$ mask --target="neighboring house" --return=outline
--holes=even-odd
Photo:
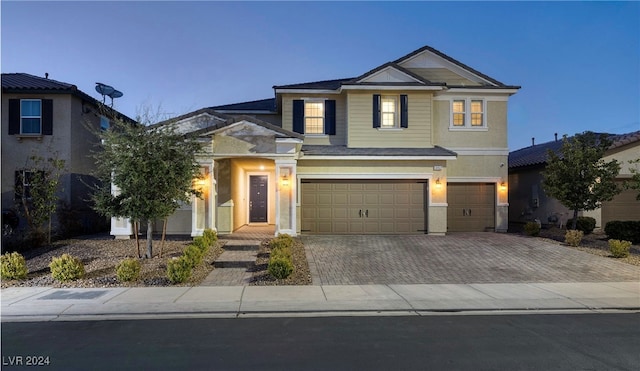
[[[19,177],[19,173],[24,172],[30,156],[40,156],[45,159],[56,156],[65,161],[65,171],[61,179],[60,201],[68,207],[68,223],[73,223],[79,232],[90,232],[102,228],[108,227],[108,223],[92,211],[88,204],[89,195],[86,183],[90,184],[92,179],[89,175],[94,167],[94,162],[90,155],[95,148],[97,137],[88,129],[86,125],[96,130],[108,128],[109,122],[100,112],[116,113],[71,84],[24,73],[3,73],[1,77],[2,91],[1,141],[2,171],[2,209],[6,210],[16,207],[15,182],[28,177]]]
[[[546,168],[547,154],[548,149],[559,154],[563,139],[558,139],[556,134],[555,140],[548,142],[534,145],[514,151],[509,154],[509,219],[511,223],[524,223],[538,219],[543,224],[566,225],[567,220],[573,218],[573,211],[567,209],[556,199],[547,196],[542,187],[543,180],[542,171]],[[601,208],[591,211],[580,212],[579,216],[589,216],[595,218],[597,228],[604,227],[608,221],[617,220],[640,220],[640,201],[636,200],[637,190],[624,190],[611,201],[604,202]],[[620,173],[617,179],[619,185],[632,176],[630,169],[631,165],[628,161],[640,158],[640,130],[632,133],[617,135],[611,133],[610,138],[613,142],[605,154],[604,161],[610,161],[615,158],[621,165]]]
[[[197,133],[207,148],[199,157],[206,180],[200,184],[206,196],[177,211],[169,220],[169,233],[201,234],[204,228],[212,228],[221,233],[229,233],[247,224],[262,223],[275,226],[276,233],[389,234],[441,234],[458,231],[506,231],[508,226],[507,179],[507,102],[520,86],[506,85],[430,47],[426,46],[354,78],[275,86],[275,98],[201,109],[161,124],[175,125],[183,132]],[[129,236],[131,230],[125,220],[113,221],[112,235]]]

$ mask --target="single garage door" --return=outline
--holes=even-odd
[[[447,200],[448,204],[447,213],[447,228],[448,232],[495,231],[495,184],[491,183],[447,183]]]
[[[628,190],[624,190],[611,201],[602,203],[602,227],[603,229],[608,221],[617,220],[640,220],[640,201],[636,200],[636,197],[639,191],[630,189]],[[619,182],[618,186],[622,186],[622,182]]]
[[[301,180],[301,225],[302,232],[323,234],[411,234],[426,233],[426,219],[425,196],[427,189],[427,181],[381,180]]]

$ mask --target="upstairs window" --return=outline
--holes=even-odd
[[[42,134],[42,101],[33,99],[24,99],[20,101],[20,134]]]
[[[408,95],[379,95],[375,94],[373,97],[373,128],[383,129],[408,128]]]
[[[307,134],[324,134],[324,101],[305,101],[304,106],[304,120],[305,124],[304,133]]]
[[[49,99],[8,99],[8,134],[13,135],[29,137],[29,136],[38,137],[42,135],[53,135],[53,100]]]
[[[312,98],[303,100],[293,100],[293,131],[297,133],[308,135],[336,135],[336,100]]]
[[[451,101],[451,118],[450,127],[463,129],[466,128],[486,128],[485,109],[485,101],[481,99],[455,99]]]

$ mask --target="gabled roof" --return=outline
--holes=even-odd
[[[562,139],[556,140],[527,147],[510,152],[508,157],[509,169],[528,166],[541,165],[546,164],[548,149],[558,154],[563,143]],[[613,149],[635,142],[640,142],[640,131],[623,134],[596,133],[597,136],[604,135],[609,136],[612,141],[612,145],[608,149]],[[569,139],[573,138],[573,136],[568,138]]]
[[[519,89],[521,86],[510,85],[506,85],[501,82],[482,73],[464,64],[429,46],[424,46],[394,61],[386,63],[371,70],[357,77],[353,78],[320,81],[295,84],[272,86],[277,90],[333,90],[337,91],[344,86],[370,85],[389,86],[418,86],[431,87],[455,88],[462,87],[466,88]],[[479,85],[475,86],[453,85],[448,84],[444,81],[431,81],[417,74],[402,66],[402,64],[423,53],[430,53],[440,60],[440,58],[462,70],[466,71],[469,76],[476,76],[473,78],[484,81]],[[385,69],[393,69],[409,77],[406,82],[366,82],[365,79]]]
[[[258,100],[253,101],[229,104],[210,107],[208,108],[217,111],[264,111],[275,112],[276,108],[276,103],[275,98],[270,98],[266,99]]]

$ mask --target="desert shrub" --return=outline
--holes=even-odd
[[[293,272],[294,268],[293,264],[291,260],[283,256],[272,256],[269,261],[267,269],[269,274],[275,278],[280,279],[284,279],[290,276]]]
[[[565,235],[565,241],[568,245],[576,247],[579,246],[582,239],[584,235],[583,231],[577,230],[568,230]]]
[[[270,257],[283,257],[287,259],[292,259],[292,253],[291,248],[287,247],[278,247],[280,248],[272,249],[270,253]]]
[[[27,277],[28,271],[24,257],[20,254],[16,252],[3,254],[0,258],[0,277],[3,279],[8,279],[12,280],[17,279],[23,279]]]
[[[52,277],[57,280],[64,282],[78,279],[84,277],[85,273],[84,265],[80,259],[67,254],[64,254],[59,257],[53,257],[49,267],[50,268]]]
[[[195,246],[200,250],[201,254],[205,254],[211,246],[203,236],[198,236],[193,239],[193,241],[190,246]]]
[[[640,243],[640,221],[611,221],[605,224],[605,232],[609,238],[614,239],[630,241],[633,243]]]
[[[538,236],[540,232],[540,225],[536,222],[527,222],[524,227],[524,232],[529,236]]]
[[[139,278],[141,269],[141,265],[138,259],[129,258],[122,261],[116,266],[116,275],[119,281],[123,282],[134,281]]]
[[[580,231],[584,232],[584,234],[588,234],[592,233],[595,228],[596,224],[596,220],[592,217],[588,217],[580,216],[577,220],[576,229]],[[568,230],[572,227],[574,218],[568,220],[566,225]]]
[[[294,242],[293,238],[290,235],[286,234],[282,234],[270,240],[269,245],[271,250],[274,250],[284,248],[290,248],[293,246]]]
[[[203,237],[209,246],[211,246],[216,243],[218,239],[217,234],[216,232],[210,229],[205,229],[203,233]]]
[[[169,259],[167,265],[167,276],[169,280],[173,283],[181,283],[185,281],[190,277],[192,268],[189,262],[184,256],[180,256],[182,257]]]
[[[610,252],[613,257],[618,258],[623,258],[628,256],[630,248],[632,244],[630,241],[611,239],[608,242]]]
[[[183,257],[189,264],[192,269],[201,263],[203,258],[203,252],[200,246],[194,244],[190,244],[184,252]]]

